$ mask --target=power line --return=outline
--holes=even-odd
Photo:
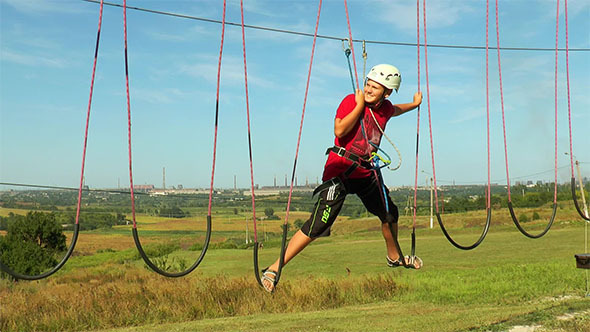
[[[209,23],[222,24],[222,21],[189,15],[132,6],[126,6],[127,9],[155,14],[200,21]],[[253,29],[288,34],[309,37],[313,37],[314,34],[305,32],[261,26],[244,24],[244,27]],[[417,43],[394,42],[390,41],[367,40],[353,39],[353,42],[363,42],[367,44],[392,45],[397,46],[407,46],[416,47]],[[455,45],[445,44],[428,44],[428,47],[435,48],[465,49],[478,50],[485,50],[486,46]],[[500,47],[500,50],[513,51],[555,51],[555,48],[541,48],[519,47]],[[317,38],[342,41],[349,40],[346,38],[317,34]],[[574,52],[589,52],[590,48],[570,48],[567,50]],[[123,6],[115,3],[103,2],[104,5],[123,8]],[[230,22],[226,21],[226,25],[241,27],[241,23]],[[100,0],[80,0],[87,2],[99,4]],[[492,50],[498,49],[495,47],[487,47]],[[566,51],[560,47],[559,51]]]

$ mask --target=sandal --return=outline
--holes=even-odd
[[[386,256],[387,262],[388,267],[392,267],[393,268],[401,266],[403,266],[403,262],[398,258],[397,260],[393,260]]]
[[[413,255],[415,256],[405,256],[406,261],[407,263],[405,267],[407,268],[414,269],[418,269],[422,268],[423,264],[423,263],[422,259],[417,256]]]
[[[423,265],[423,261],[417,256],[404,256],[406,264],[405,266],[404,263],[401,259],[393,260],[386,256],[388,266],[393,268],[403,266],[410,269],[420,269]]]
[[[269,270],[268,268],[262,270],[262,275],[261,279],[263,287],[267,292],[272,293],[274,290],[275,283],[277,272]]]

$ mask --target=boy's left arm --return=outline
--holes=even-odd
[[[394,111],[393,116],[398,116],[412,110],[416,108],[421,104],[422,100],[422,93],[417,91],[414,95],[412,103],[400,104],[398,104],[394,105]]]

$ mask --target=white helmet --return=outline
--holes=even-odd
[[[401,81],[401,74],[397,68],[391,65],[385,64],[380,64],[371,68],[371,69],[367,75],[366,78],[376,82],[382,85],[388,89],[398,91]]]

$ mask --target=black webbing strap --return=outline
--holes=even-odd
[[[341,157],[353,162],[353,166],[355,163],[357,167],[360,166],[366,169],[371,169],[374,167],[373,166],[370,162],[363,158],[355,154],[348,151],[344,148],[342,147],[334,146],[327,149],[326,154],[329,154],[331,151]]]
[[[372,164],[365,159],[355,154],[349,152],[345,149],[341,147],[334,146],[327,149],[326,154],[332,152],[352,162],[351,166],[344,172],[340,175],[324,182],[315,189],[312,196],[314,196],[318,193],[328,188],[333,185],[342,184],[342,180],[346,179],[360,166],[367,169],[372,169]]]

